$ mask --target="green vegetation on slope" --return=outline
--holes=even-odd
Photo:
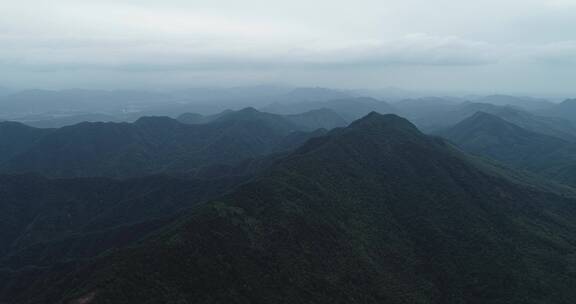
[[[169,227],[138,246],[106,255],[68,275],[62,275],[64,267],[42,271],[14,298],[21,302],[108,303],[479,303],[574,303],[576,281],[576,200],[571,190],[561,194],[528,185],[492,170],[488,164],[478,165],[439,139],[425,136],[407,121],[396,116],[373,113],[346,128],[333,131],[326,136],[313,139],[286,158],[280,160],[265,174],[228,195],[193,210],[188,217]]]

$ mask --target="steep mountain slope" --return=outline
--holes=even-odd
[[[248,178],[243,176],[227,176],[215,179],[198,179],[157,176],[121,181],[102,178],[78,179],[58,179],[54,180],[30,175],[0,177],[1,200],[0,205],[0,266],[20,267],[61,260],[95,255],[109,248],[119,247],[159,227],[154,221],[158,220],[162,223],[182,210],[203,201],[224,193]],[[2,259],[12,260],[7,262]]]
[[[61,177],[109,176],[116,177],[130,177],[161,172],[189,172],[204,166],[216,164],[232,164],[248,158],[258,157],[294,147],[286,147],[284,139],[299,128],[284,118],[259,112],[253,109],[246,109],[223,116],[208,124],[196,125],[184,124],[166,117],[144,117],[133,123],[84,123],[59,129],[44,137],[27,150],[15,156],[1,166],[1,172],[8,173],[37,172],[50,176]]]
[[[195,209],[189,217],[136,247],[104,256],[62,280],[63,267],[56,272],[37,271],[12,299],[16,302],[28,302],[99,303],[550,303],[572,303],[576,295],[576,258],[576,201],[571,190],[558,194],[524,182],[456,151],[439,139],[425,136],[407,121],[396,116],[373,113],[343,129],[334,130],[326,136],[313,139],[286,158],[279,161],[265,174],[228,195]]]
[[[571,144],[558,138],[532,132],[522,128],[494,115],[478,111],[475,115],[440,133],[444,137],[456,143],[461,147],[468,151],[519,166],[525,166],[530,164],[545,154],[565,148]]]
[[[453,142],[466,151],[494,159],[517,168],[529,170],[558,180],[572,184],[576,175],[576,171],[569,172],[568,168],[576,166],[576,144],[554,137],[529,131],[496,116],[482,112],[478,112],[473,116],[444,131],[439,134]]]

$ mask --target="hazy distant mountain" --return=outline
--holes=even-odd
[[[3,275],[7,278],[28,279],[19,289],[4,289],[3,298],[19,302],[79,303],[87,299],[92,303],[172,303],[177,302],[246,303],[569,303],[576,297],[573,254],[576,250],[576,198],[572,189],[558,190],[524,179],[514,172],[494,167],[455,151],[441,140],[425,136],[406,120],[392,115],[383,116],[374,113],[348,126],[312,140],[287,157],[278,161],[264,174],[227,195],[194,209],[188,217],[137,246],[105,255],[85,266],[71,263],[47,268]]]
[[[543,115],[558,117],[575,122],[576,122],[576,99],[568,99],[559,104],[558,104],[551,108],[546,109],[540,112]]]
[[[453,142],[466,151],[500,161],[516,168],[527,170],[576,186],[576,144],[554,137],[526,130],[499,117],[479,111],[473,116],[440,133],[443,136]]]
[[[127,106],[134,105],[146,105],[169,101],[172,99],[169,95],[155,92],[137,91],[117,91],[85,90],[76,89],[72,90],[53,91],[47,90],[28,90],[15,93],[0,97],[0,111],[14,115],[21,115],[47,113],[95,112],[104,111],[115,111],[122,112]]]
[[[399,101],[407,99],[416,99],[431,95],[429,92],[414,91],[396,87],[384,87],[386,88],[372,89],[364,89],[354,90],[357,96],[367,96],[379,99],[383,99],[388,101],[393,102]]]
[[[266,122],[271,125],[282,124],[281,128],[285,129],[303,131],[313,131],[317,129],[332,129],[338,127],[346,126],[346,121],[335,112],[329,109],[318,109],[296,114],[281,115],[263,112],[257,110],[253,108],[247,108],[240,111],[227,111],[212,116],[207,120],[216,122],[221,121],[235,120],[242,119],[267,121]]]
[[[156,104],[143,107],[137,107],[132,111],[129,112],[124,115],[126,121],[134,121],[143,116],[166,116],[175,118],[184,113],[198,113],[202,115],[212,115],[227,110],[239,110],[246,107],[246,104],[212,103],[208,103],[204,102],[200,103],[177,102],[175,103],[168,103]]]
[[[307,87],[303,87],[294,89],[287,93],[277,97],[276,102],[310,102],[327,101],[337,99],[345,99],[354,97],[351,92],[340,90],[316,87],[309,88]]]
[[[453,124],[473,115],[479,111],[492,114],[526,129],[531,131],[561,138],[567,140],[576,141],[576,124],[566,120],[561,119],[535,115],[517,108],[506,106],[497,106],[490,104],[467,103],[462,105],[456,110],[443,117],[443,121]]]
[[[265,86],[258,86],[254,87],[220,88],[198,88],[171,92],[171,96],[174,96],[173,102],[153,105],[137,110],[133,115],[164,116],[176,117],[181,114],[187,112],[210,116],[229,109],[234,110],[239,110],[246,107],[256,107],[260,108],[273,102],[278,102],[293,103],[314,100],[313,101],[337,98],[349,98],[350,94],[337,90],[322,88],[300,88],[292,89],[283,87]]]
[[[555,104],[545,99],[529,97],[520,96],[500,95],[491,95],[487,96],[483,96],[473,100],[477,103],[486,103],[503,106],[511,106],[516,107],[530,111],[537,111],[549,108]]]
[[[533,164],[538,159],[549,153],[570,145],[570,143],[558,138],[553,137],[529,131],[507,121],[497,116],[482,112],[477,113],[452,127],[440,133],[444,137],[456,143],[461,147],[470,152],[485,156],[508,163],[523,167]]]
[[[536,115],[523,111],[507,107],[492,112],[494,114],[504,119],[530,131],[556,137],[566,140],[576,142],[576,123],[563,119]]]
[[[425,97],[427,98],[405,99],[395,103],[393,105],[397,112],[412,121],[416,121],[425,120],[429,117],[441,116],[450,111],[456,109],[461,102],[450,99],[437,97]]]
[[[305,130],[309,130],[324,129],[330,130],[339,127],[347,126],[347,122],[338,114],[334,111],[330,109],[322,108],[323,109],[312,110],[304,113],[287,115],[285,116],[288,120],[297,125],[302,127],[304,131]]]
[[[402,115],[410,118],[418,127],[427,132],[433,132],[451,126],[460,121],[475,114],[476,112],[481,111],[489,113],[497,113],[505,111],[509,109],[515,111],[522,111],[521,110],[509,107],[492,105],[494,104],[465,102],[459,103],[452,102],[441,98],[427,98],[425,99],[415,99],[402,101],[395,104],[394,105]]]
[[[531,131],[561,138],[567,140],[576,141],[576,124],[566,120],[555,118],[535,115],[517,108],[506,106],[497,106],[492,104],[480,103],[463,103],[452,107],[447,106],[441,111],[431,112],[431,115],[422,115],[413,121],[419,126],[429,132],[435,132],[451,126],[467,118],[472,116],[479,111],[492,114],[526,129]]]
[[[246,107],[256,107],[260,108],[273,102],[285,102],[289,103],[306,101],[311,100],[323,100],[327,98],[336,98],[349,97],[349,94],[341,91],[322,88],[302,88],[292,89],[284,87],[264,86],[258,86],[254,87],[218,88],[198,88],[169,92],[173,98],[171,102],[155,104],[140,108],[133,112],[131,117],[144,116],[164,116],[177,117],[183,113],[197,113],[204,116],[213,116],[226,110],[239,110]],[[191,123],[197,123],[193,121],[188,121]]]
[[[270,99],[275,97],[290,93],[293,89],[285,86],[263,85],[257,86],[250,86],[223,88],[224,87],[204,88],[192,88],[174,91],[170,93],[180,101],[196,102],[207,102],[211,103],[218,102],[231,103],[229,104],[239,103],[245,106],[250,105],[251,102],[259,103],[265,100],[270,101]]]
[[[181,122],[187,124],[199,124],[206,123],[206,118],[211,116],[205,116],[201,114],[197,113],[191,113],[187,112],[189,113],[184,113],[179,115],[176,119]]]
[[[9,173],[38,172],[49,176],[66,177],[99,176],[129,177],[162,172],[185,172],[195,170],[202,166],[217,164],[231,164],[249,158],[258,157],[286,149],[284,138],[293,132],[307,129],[298,126],[278,115],[259,112],[251,107],[243,110],[229,113],[208,124],[194,125],[184,124],[167,117],[144,117],[133,123],[83,123],[58,129],[43,137],[29,148],[5,161],[0,167],[2,172]]]
[[[318,109],[302,113],[297,114],[283,115],[260,112],[256,112],[258,115],[267,116],[272,119],[280,121],[284,120],[293,124],[292,128],[300,130],[307,130],[312,131],[318,129],[333,129],[333,128],[345,126],[347,123],[342,117],[332,110],[328,109]],[[192,124],[203,124],[212,122],[221,119],[226,119],[227,116],[235,116],[237,111],[227,110],[217,114],[205,116],[195,113],[185,113],[178,116],[177,120],[183,123]]]
[[[295,103],[275,103],[263,108],[262,110],[268,112],[282,114],[295,114],[320,109],[328,109],[332,110],[349,122],[353,121],[373,111],[381,113],[392,113],[396,111],[391,105],[383,101],[372,98],[364,97],[360,97],[356,98],[338,99],[323,101],[314,101]]]
[[[88,113],[86,114],[68,115],[60,117],[46,117],[38,119],[30,118],[26,119],[20,118],[19,121],[27,125],[39,128],[58,128],[66,126],[69,126],[84,122],[119,122],[122,120],[115,116],[105,114],[97,113]]]
[[[351,97],[350,93],[337,90],[322,88],[300,88],[294,89],[277,86],[256,86],[252,87],[218,88],[198,88],[160,92],[142,90],[138,91],[119,90],[115,91],[74,89],[66,90],[27,90],[0,94],[0,110],[5,118],[12,119],[29,115],[47,115],[70,116],[85,113],[106,113],[125,120],[134,120],[141,116],[169,116],[174,117],[186,112],[194,112],[204,114],[213,114],[228,109],[237,110],[247,106],[259,107],[274,102],[298,102]]]

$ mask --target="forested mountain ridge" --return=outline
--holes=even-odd
[[[205,179],[183,177],[151,176],[120,181],[107,178],[52,179],[31,175],[16,175],[12,176],[0,176],[0,193],[3,199],[0,203],[0,268],[7,266],[17,269],[26,266],[39,266],[70,259],[91,257],[111,248],[121,247],[159,227],[154,221],[164,223],[185,209],[223,194],[247,180],[250,176],[225,176],[217,178]]]
[[[491,114],[479,112],[473,116],[438,134],[448,139],[466,151],[472,153],[493,159],[518,169],[524,169],[555,180],[571,185],[576,185],[576,144],[556,137],[530,131]]]
[[[343,98],[327,100],[301,102],[293,103],[275,103],[263,108],[264,111],[274,113],[289,115],[320,109],[329,109],[335,112],[348,122],[351,122],[364,116],[373,111],[381,113],[395,113],[396,109],[391,105],[383,100],[367,97],[355,97],[353,98]]]
[[[299,131],[310,131],[311,127],[298,125],[280,116],[259,112],[253,109],[249,108],[224,115],[207,124],[191,125],[166,117],[143,117],[132,123],[83,123],[54,130],[7,158],[0,166],[0,173],[38,173],[53,177],[133,177],[159,173],[185,173],[195,171],[203,167],[218,164],[234,164],[249,158],[258,158],[272,153],[290,150],[296,146],[287,146],[287,141],[298,146],[309,137],[301,136],[299,141],[294,141],[293,133]]]
[[[437,138],[425,136],[412,124],[398,116],[373,113],[347,127],[310,140],[290,155],[277,161],[269,170],[229,194],[192,210],[188,217],[135,247],[106,255],[66,276],[52,272],[38,272],[35,282],[13,297],[23,303],[55,302],[60,303],[255,303],[571,303],[576,296],[575,258],[576,246],[576,197],[571,189],[561,194],[526,184],[485,164],[481,164]]]

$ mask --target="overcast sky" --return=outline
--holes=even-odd
[[[0,86],[55,88],[83,87],[88,88],[160,88],[209,85],[280,84],[353,88],[372,88],[394,86],[412,89],[468,91],[486,93],[510,93],[576,95],[576,0],[312,0],[113,0],[0,0]]]

